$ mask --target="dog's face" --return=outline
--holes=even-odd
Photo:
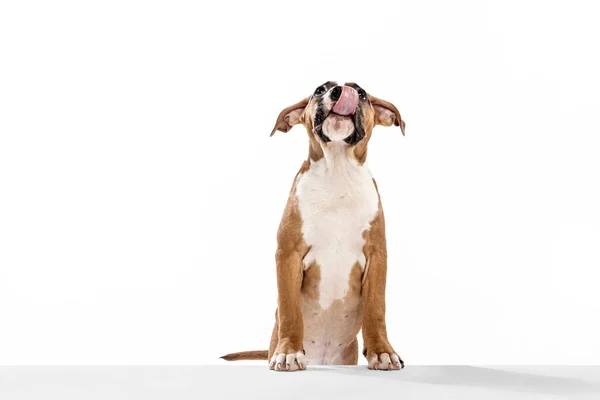
[[[330,81],[318,87],[310,98],[309,103],[304,111],[305,126],[309,121],[312,130],[322,142],[327,143],[331,141],[343,141],[350,145],[355,145],[365,137],[365,121],[368,127],[372,117],[372,110],[366,92],[353,82],[342,85]]]
[[[325,148],[329,142],[339,142],[349,146],[355,146],[366,151],[366,145],[370,138],[372,130],[376,125],[390,126],[395,125],[400,127],[403,134],[405,125],[398,110],[393,104],[370,95],[356,83],[341,83],[330,81],[317,87],[311,96],[281,111],[271,135],[277,130],[287,132],[295,125],[301,123],[306,127],[312,145],[318,144],[321,149]]]

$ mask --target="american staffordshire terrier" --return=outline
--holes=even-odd
[[[404,136],[405,125],[398,110],[393,104],[370,95],[356,83],[339,83],[330,81],[319,86],[312,95],[282,110],[271,133],[289,131],[294,125],[303,124],[308,132],[309,142],[308,157],[295,177],[277,234],[276,266],[278,302],[269,350],[234,353],[220,357],[226,360],[269,360],[270,369],[280,371],[305,370],[307,365],[356,365],[358,361],[357,335],[362,328],[364,346],[363,353],[371,370],[396,370],[404,368],[404,363],[388,341],[385,317],[385,297],[387,258],[384,216],[378,189],[366,163],[368,143],[375,125],[399,126]]]

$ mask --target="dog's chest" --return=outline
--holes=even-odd
[[[320,267],[319,302],[322,309],[329,307],[333,301],[343,299],[348,289],[351,270],[358,263],[363,270],[365,265],[363,232],[368,229],[378,210],[378,195],[371,175],[366,165],[360,165],[351,159],[340,157],[331,159],[324,158],[311,164],[310,169],[299,177],[296,187],[296,194],[303,223],[302,232],[306,243],[310,249],[303,261],[305,270],[315,263]]]

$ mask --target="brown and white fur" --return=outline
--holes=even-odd
[[[283,110],[279,115],[271,136],[277,131],[288,132],[295,124],[304,124],[309,135],[309,154],[295,177],[277,234],[276,269],[277,274],[278,304],[269,350],[234,353],[221,357],[227,360],[267,359],[271,369],[282,371],[304,370],[307,365],[356,365],[358,360],[357,336],[362,327],[364,351],[370,369],[389,370],[403,368],[404,364],[388,341],[385,318],[385,296],[387,259],[384,215],[377,187],[366,163],[367,146],[375,125],[400,126],[403,135],[405,125],[395,105],[370,95],[354,83],[327,82],[317,88],[313,95]],[[352,115],[339,115],[332,111],[340,96],[340,90],[351,93],[358,102]]]

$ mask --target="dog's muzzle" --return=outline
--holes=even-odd
[[[314,131],[323,142],[327,143],[331,141],[329,137],[323,133],[323,129],[322,125],[326,118],[332,113],[336,114],[343,117],[349,117],[353,120],[354,131],[343,140],[348,144],[353,145],[363,139],[365,135],[359,110],[359,97],[358,93],[354,88],[347,86],[336,86],[329,92],[329,100],[334,103],[332,108],[328,110],[323,99],[319,102],[314,119]]]

